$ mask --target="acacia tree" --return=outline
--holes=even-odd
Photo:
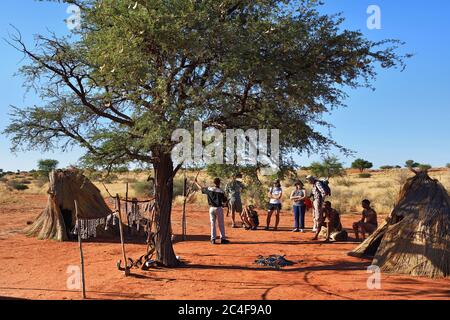
[[[65,1],[80,6],[83,18],[81,28],[72,36],[62,38],[38,35],[36,49],[30,50],[18,35],[10,42],[29,58],[30,63],[21,69],[26,83],[38,90],[42,99],[42,105],[25,108],[14,107],[11,123],[5,132],[12,137],[13,147],[53,149],[80,145],[87,151],[82,160],[85,164],[110,168],[138,161],[153,165],[157,195],[156,244],[158,260],[166,266],[178,265],[169,235],[173,192],[173,177],[182,165],[172,163],[171,152],[175,143],[170,140],[174,128],[191,129],[194,121],[202,120],[204,124],[219,129],[280,128],[281,162],[286,161],[290,152],[311,152],[332,147],[342,148],[327,135],[320,134],[318,127],[329,125],[321,119],[322,114],[342,105],[345,97],[344,89],[368,86],[376,75],[377,64],[384,68],[403,67],[403,56],[398,53],[399,41],[389,40],[374,42],[367,39],[359,32],[342,29],[342,16],[321,15],[313,0],[104,0]]]
[[[363,170],[370,169],[373,167],[373,163],[370,162],[366,160],[359,158],[354,161],[351,166],[354,169],[358,169],[361,173],[365,171]]]
[[[343,165],[336,156],[328,156],[323,159],[323,162],[313,162],[309,168],[308,168],[315,176],[328,178],[339,176],[344,176],[345,172]]]

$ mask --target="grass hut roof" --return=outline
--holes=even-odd
[[[76,200],[78,205],[78,217],[83,220],[90,221],[95,221],[97,224],[105,222],[106,217],[112,213],[111,210],[105,202],[98,188],[81,173],[74,168],[69,170],[59,170],[51,172],[49,177],[50,179],[48,195],[49,193],[47,206],[30,227],[26,230],[26,234],[30,236],[34,236],[40,239],[52,239],[62,241],[68,240],[68,234],[75,225],[77,217],[76,217],[74,200]]]
[[[416,175],[408,180],[401,190],[397,204],[385,223],[349,255],[361,257],[373,257],[373,265],[378,265],[383,272],[405,274],[416,276],[439,277],[446,277],[450,275],[450,197],[441,183],[429,177],[426,171],[422,172],[416,172]]]

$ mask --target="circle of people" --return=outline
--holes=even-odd
[[[307,194],[303,181],[297,181],[289,199],[292,203],[294,222],[293,232],[305,233],[305,218],[307,210],[312,210],[314,224],[312,230],[315,234],[312,240],[317,240],[322,230],[326,227],[326,242],[340,239],[347,240],[347,234],[341,223],[340,213],[332,207],[332,203],[326,199],[331,196],[331,190],[327,181],[320,180],[313,176],[308,176],[306,179],[311,186],[311,193]],[[260,225],[258,214],[254,205],[243,206],[241,195],[246,186],[242,181],[242,174],[236,174],[223,190],[221,186],[221,178],[215,178],[213,187],[202,186],[196,179],[195,184],[208,199],[211,228],[211,243],[216,244],[218,239],[217,234],[217,224],[220,232],[220,244],[226,244],[230,243],[226,236],[224,208],[228,208],[228,215],[231,212],[232,228],[237,228],[236,219],[237,213],[241,219],[243,226],[246,230],[257,230]],[[282,209],[282,202],[283,190],[280,180],[276,179],[273,183],[268,192],[269,201],[267,211],[268,212],[265,230],[277,231],[280,223],[280,213]],[[369,200],[365,199],[362,203],[362,209],[361,219],[355,222],[352,227],[357,240],[364,240],[366,236],[371,234],[378,228],[377,215]],[[275,215],[275,226],[271,229],[272,216]],[[345,237],[338,237],[344,232]]]

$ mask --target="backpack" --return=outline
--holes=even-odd
[[[332,195],[330,186],[329,185],[329,181],[327,180],[320,180],[319,182],[324,190],[325,191],[325,195],[327,196],[331,196]]]

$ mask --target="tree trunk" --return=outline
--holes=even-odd
[[[156,228],[155,243],[158,262],[167,267],[175,267],[179,265],[179,261],[176,257],[173,249],[171,235],[172,237],[171,217],[173,194],[173,163],[170,154],[160,154],[157,158],[160,160],[154,164],[156,195],[156,211],[155,222]]]

